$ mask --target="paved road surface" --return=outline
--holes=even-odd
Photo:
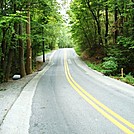
[[[51,61],[43,70],[38,73],[34,78],[24,89],[21,94],[7,114],[0,129],[0,134],[134,134],[134,87],[116,80],[112,79],[101,74],[88,68],[84,63],[79,60],[75,53],[73,49],[60,49],[55,52]]]
[[[33,99],[32,114],[30,122],[30,134],[121,134],[125,133],[130,134],[134,134],[134,87],[129,86],[120,82],[118,82],[86,68],[78,59],[73,49],[59,49],[55,54],[51,63],[51,67],[41,78],[37,86],[37,90]]]

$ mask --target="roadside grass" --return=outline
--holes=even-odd
[[[124,77],[119,76],[121,75],[115,76],[109,76],[113,78],[124,82],[134,86],[134,78],[131,74],[127,74],[129,75],[125,75]],[[104,69],[102,68],[102,64],[100,63],[101,64],[91,63],[89,61],[85,61],[85,62],[88,66],[89,67],[102,73],[104,72]]]
[[[113,78],[124,82],[134,86],[134,77],[130,74],[124,75],[124,77],[121,77],[120,73],[119,75],[115,76],[108,76]],[[88,60],[83,60],[88,66],[88,67],[92,68],[92,69],[102,73],[106,72],[105,71],[103,67],[102,63],[96,64],[98,63],[93,63]],[[74,48],[76,52],[80,57],[81,55],[81,50],[77,47]]]
[[[113,78],[124,82],[134,86],[134,78],[131,74],[127,74],[129,75],[125,75],[124,77],[119,76],[121,75],[115,76],[109,76]],[[100,64],[90,63],[89,61],[85,61],[85,62],[89,67],[102,73],[104,72],[104,68],[103,70],[102,65],[100,62]]]
[[[129,74],[124,77],[120,79],[125,82],[134,86],[134,77],[130,74]]]
[[[101,62],[100,64],[92,63],[89,61],[85,61],[85,62],[88,66],[88,67],[92,68],[92,69],[100,72],[103,73],[103,70]]]

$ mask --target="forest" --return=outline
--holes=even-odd
[[[40,53],[46,50],[51,50],[55,49],[58,45],[62,47],[62,45],[66,45],[64,39],[63,41],[63,34],[66,34],[66,27],[65,27],[61,16],[59,10],[59,5],[56,0],[0,0],[0,82],[4,82],[9,80],[15,74],[20,74],[22,78],[26,75],[31,74],[36,64],[36,56]],[[66,36],[64,38],[67,38],[67,34]]]
[[[82,52],[82,55],[83,59],[88,60],[97,64],[101,63],[102,71],[104,74],[109,75],[116,75],[120,74],[121,69],[123,71],[124,75],[128,75],[134,76],[134,0],[73,0],[70,5],[70,9],[68,13],[70,17],[70,23],[71,27],[72,37],[74,41],[74,44],[78,44],[76,46],[76,50]]]
[[[47,50],[52,50],[57,48],[70,47],[74,46],[77,52],[81,53],[84,60],[90,61],[96,64],[100,64],[103,69],[103,73],[107,75],[119,75],[122,68],[124,75],[129,75],[134,76],[134,0],[73,0],[70,2],[70,6],[66,12],[69,16],[68,20],[64,20],[60,12],[61,5],[55,0],[1,0],[0,3],[0,82],[4,82],[9,80],[14,74],[20,74],[22,78],[27,75],[32,73],[36,65],[36,56],[41,53]],[[69,2],[67,0],[63,0],[61,4],[65,5]]]

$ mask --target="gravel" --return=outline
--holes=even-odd
[[[28,75],[18,80],[11,80],[8,82],[0,84],[0,125],[1,125],[6,115],[16,100],[19,96],[24,87],[26,86],[29,81],[33,79],[33,78],[37,73],[36,71],[35,73]]]
[[[51,54],[55,52],[55,51],[52,52],[48,54],[46,54],[46,61],[37,72],[35,72],[22,78],[17,80],[11,80],[5,83],[0,84],[0,127],[1,125],[2,124],[4,119],[8,112],[11,108],[14,103],[17,99],[21,93],[24,87],[38,74],[38,71],[41,71],[48,63],[51,58],[50,59]],[[36,60],[36,61],[43,62],[43,58],[42,56],[38,56]]]

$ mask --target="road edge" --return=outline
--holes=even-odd
[[[44,74],[51,66],[51,60],[53,56],[56,51],[54,51],[51,55],[49,59],[49,61],[47,65],[40,71],[38,73],[23,89],[20,95],[16,100],[5,117],[1,126],[0,127],[0,133],[3,134],[29,134],[30,120],[31,115],[32,111],[32,100],[35,93],[37,84],[40,79]]]

